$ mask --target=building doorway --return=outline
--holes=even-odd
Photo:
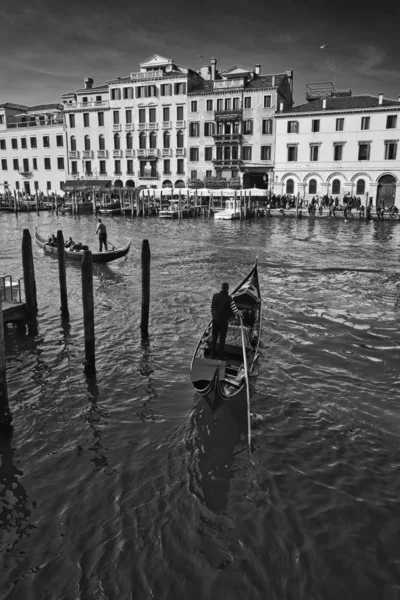
[[[378,188],[377,195],[376,204],[378,207],[383,200],[386,207],[391,206],[395,204],[396,190],[396,179],[391,175],[384,175],[379,179],[378,184]]]
[[[25,181],[24,184],[24,190],[27,195],[30,195],[31,193],[30,186],[30,182]]]
[[[269,189],[269,173],[259,173],[245,172],[243,176],[243,189],[255,188],[254,187],[261,189]]]

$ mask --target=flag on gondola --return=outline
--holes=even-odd
[[[325,45],[321,45],[320,48],[321,49],[326,49],[327,48],[327,44],[323,44]]]

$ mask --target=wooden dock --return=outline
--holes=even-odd
[[[26,303],[24,302],[13,301],[7,300],[2,300],[2,305],[3,323],[12,323],[17,321],[26,320]]]

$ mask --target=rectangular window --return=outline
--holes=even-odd
[[[104,126],[104,112],[98,112],[98,126]]]
[[[23,149],[27,149],[27,139],[25,138],[21,138],[21,148]]]
[[[223,109],[223,99],[218,99],[217,102],[217,111],[222,111]]]
[[[165,122],[169,122],[170,120],[170,107],[163,107],[163,121]]]
[[[243,134],[250,134],[250,136],[253,132],[253,120],[244,120],[243,123]]]
[[[92,175],[92,172],[91,161],[85,161],[85,174],[88,175]]]
[[[132,99],[133,97],[133,87],[124,87],[123,90],[123,98],[126,99]]]
[[[12,150],[13,149],[18,149],[18,142],[16,138],[13,138],[11,141]]]
[[[366,117],[362,117],[361,120],[361,130],[369,130],[370,128],[370,117],[368,116]]]
[[[272,135],[273,131],[273,120],[271,119],[263,119],[262,124],[262,133],[265,135]]]
[[[63,147],[63,136],[61,135],[57,135],[56,138],[56,146],[59,147]]]
[[[129,159],[127,161],[127,174],[129,175],[133,175],[133,160]]]
[[[385,160],[396,160],[397,154],[397,142],[386,142],[385,145]]]
[[[364,143],[360,143],[359,145],[358,156],[358,160],[369,160],[370,148],[370,144]]]
[[[387,116],[386,127],[387,129],[391,129],[396,128],[397,124],[397,115],[389,115]]]
[[[149,122],[151,123],[155,123],[156,121],[156,109],[154,108],[150,108],[149,111]]]
[[[233,97],[233,110],[239,110],[240,106],[240,99],[239,97],[235,97],[234,99]]]
[[[0,141],[0,149],[2,150],[6,150],[6,140],[2,139]]]
[[[125,114],[125,121],[127,124],[131,124],[132,122],[132,109],[126,109]]]
[[[242,149],[242,159],[245,160],[252,160],[252,147],[250,146],[243,146]]]
[[[261,160],[266,160],[270,161],[271,159],[271,146],[261,146]]]
[[[139,110],[139,122],[140,124],[144,124],[146,121],[146,113],[145,109],[141,108]]]
[[[231,109],[231,100],[230,98],[226,98],[225,101],[225,105],[224,107],[226,111],[232,110]]]
[[[164,175],[171,175],[170,159],[165,159],[163,162],[163,171]]]
[[[19,163],[18,159],[13,159],[13,169],[17,171],[19,171]]]
[[[39,188],[39,183],[38,181],[34,181],[34,186],[35,190],[38,190]]]
[[[336,131],[343,131],[344,129],[344,118],[337,118],[336,121]]]
[[[313,119],[312,121],[312,125],[311,130],[313,133],[321,131],[320,130],[320,120],[318,119]]]
[[[111,100],[120,100],[121,98],[121,89],[119,88],[112,88],[111,91]]]
[[[190,161],[195,162],[197,162],[199,159],[199,148],[195,147],[191,147],[189,150]]]
[[[317,145],[310,145],[310,161],[314,161],[312,162],[318,161],[319,157],[319,146]]]
[[[216,149],[216,159],[218,160],[222,160],[223,158],[223,150],[222,146],[217,146]]]
[[[4,115],[0,115],[0,125],[4,124]]]
[[[200,133],[200,123],[198,122],[190,122],[189,125],[189,137],[199,137]]]
[[[177,159],[177,174],[179,175],[183,175],[184,173],[184,160],[182,159]]]
[[[175,86],[175,94],[186,94],[186,83],[182,82],[180,83],[176,83]]]
[[[37,162],[37,158],[33,158],[32,160],[33,166],[33,170],[37,170],[38,169]]]
[[[37,141],[36,137],[31,137],[30,140],[30,145],[32,149],[36,149],[37,147]]]
[[[207,137],[213,136],[214,132],[214,122],[205,122],[204,125],[204,136]]]
[[[335,144],[334,147],[334,161],[341,161],[343,156],[343,144]]]
[[[297,121],[288,121],[287,126],[287,133],[299,133],[299,122]]]
[[[212,99],[208,99],[206,102],[206,110],[208,111],[212,111],[213,109],[213,101]]]
[[[57,168],[60,170],[64,170],[64,157],[58,157],[57,160]]]
[[[206,178],[212,178],[212,170],[206,170]]]
[[[99,163],[99,171],[102,175],[106,174],[106,161],[104,160],[100,160]]]
[[[47,190],[51,190],[51,182],[47,181],[46,184]]]
[[[297,160],[297,146],[292,145],[288,145],[287,148],[287,160],[290,162],[296,162]]]
[[[78,173],[77,161],[71,161],[71,173],[75,175],[76,174]]]
[[[191,112],[197,112],[198,110],[198,105],[197,101],[191,101]]]
[[[113,123],[114,125],[118,125],[120,122],[120,117],[119,112],[118,110],[114,110],[113,113]]]
[[[84,127],[88,127],[90,126],[90,122],[89,113],[83,113],[83,125]]]
[[[191,170],[190,174],[190,178],[192,181],[197,179],[197,170]]]
[[[43,147],[45,148],[49,148],[50,146],[50,140],[49,136],[43,136]]]
[[[51,161],[49,157],[45,157],[44,160],[44,166],[45,170],[51,170]]]
[[[25,158],[23,160],[23,168],[24,172],[29,172],[29,159]]]
[[[213,149],[212,147],[208,146],[209,147],[205,147],[205,161],[212,161]]]
[[[75,128],[75,114],[69,114],[69,124],[70,128]]]
[[[250,109],[251,107],[251,97],[248,96],[244,98],[244,108],[246,109]]]
[[[182,106],[178,106],[177,109],[177,121],[182,121],[184,118],[184,107]]]
[[[121,173],[121,161],[119,160],[115,160],[114,163],[114,173],[118,175],[122,174]]]
[[[272,97],[271,95],[267,95],[265,96],[264,97],[264,108],[270,108],[272,105]]]
[[[15,183],[16,189],[18,192],[20,189],[20,185],[18,181]]]
[[[172,84],[162,84],[160,90],[161,88],[161,96],[171,96],[172,94]]]
[[[231,150],[230,146],[226,146],[225,148],[224,146],[224,160],[226,161],[230,161],[231,157]]]

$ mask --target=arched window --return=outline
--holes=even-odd
[[[114,149],[116,150],[120,150],[120,136],[117,132],[114,136]]]
[[[85,135],[84,140],[84,145],[85,151],[90,151],[90,139],[89,135]]]
[[[177,148],[183,148],[184,146],[184,135],[182,131],[180,129],[177,133]]]
[[[105,150],[105,139],[103,134],[99,135],[99,150]]]
[[[70,141],[70,145],[71,151],[76,151],[76,140],[75,136],[71,136]]]
[[[311,194],[315,195],[317,192],[317,182],[315,179],[311,179],[309,182],[308,193]]]
[[[146,149],[146,134],[143,132],[142,131],[139,135],[139,148],[142,149]]]
[[[356,194],[359,195],[364,195],[365,193],[365,181],[364,179],[360,179],[357,181],[356,188]]]
[[[149,146],[151,149],[155,149],[157,146],[157,134],[153,131],[151,131],[149,138]]]
[[[334,179],[332,183],[332,194],[340,194],[340,187],[341,189],[340,180],[338,179]]]
[[[286,183],[286,194],[293,194],[294,192],[294,180],[292,179],[288,179]]]
[[[128,149],[132,149],[133,147],[133,138],[131,133],[127,133],[126,138],[126,148]]]
[[[170,148],[170,135],[168,131],[164,131],[163,136],[163,148],[168,149]]]

